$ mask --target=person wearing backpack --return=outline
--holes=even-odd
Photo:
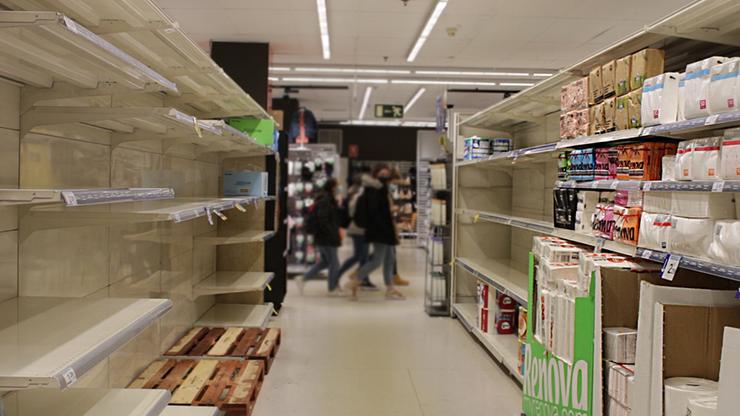
[[[295,280],[299,293],[303,294],[306,281],[312,279],[323,269],[328,269],[328,288],[330,296],[341,296],[342,292],[339,286],[339,271],[338,248],[341,244],[340,227],[349,222],[336,198],[337,182],[334,178],[329,178],[322,187],[319,195],[309,210],[306,220],[306,231],[313,236],[320,258],[319,262],[315,263],[305,274],[297,276]]]
[[[357,293],[364,279],[368,277],[370,273],[382,265],[383,269],[384,282],[386,286],[386,299],[393,300],[405,300],[403,294],[395,288],[393,280],[394,276],[395,252],[394,248],[399,242],[391,209],[392,203],[389,188],[391,173],[387,165],[379,164],[373,171],[372,177],[363,177],[364,190],[357,202],[354,218],[354,222],[360,227],[364,228],[366,241],[373,245],[373,254],[371,259],[351,276],[346,288],[351,290],[353,300],[357,300]]]

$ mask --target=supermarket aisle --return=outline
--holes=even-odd
[[[403,292],[410,298],[404,302],[384,301],[382,292],[363,292],[359,303],[354,303],[342,298],[327,298],[325,282],[308,282],[305,297],[299,297],[291,282],[290,292],[280,317],[274,323],[284,329],[284,341],[274,366],[266,380],[255,410],[254,416],[332,416],[337,415],[366,416],[444,416],[453,415],[480,416],[484,415],[517,416],[521,413],[521,390],[499,368],[457,321],[446,318],[430,318],[423,312],[423,251],[413,248],[399,248],[401,274],[412,281],[412,285]],[[373,282],[381,282],[381,276],[377,274],[372,276]]]

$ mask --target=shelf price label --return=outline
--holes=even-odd
[[[71,368],[66,369],[62,374],[62,378],[64,381],[66,385],[66,387],[68,387],[75,383],[77,380],[76,372]]]
[[[480,218],[480,214],[475,214],[472,219],[473,223],[475,224],[479,222]]]
[[[73,192],[66,191],[62,192],[62,197],[64,200],[67,206],[77,206],[78,202],[74,192]]]
[[[706,118],[704,125],[706,126],[716,124],[717,120],[718,120],[719,116],[717,113],[716,115],[712,115]]]
[[[603,238],[596,238],[595,244],[594,247],[594,252],[597,253],[601,253],[605,244],[606,240]]]
[[[653,252],[650,250],[646,250],[648,249],[644,250],[643,251],[641,255],[641,256],[643,259],[650,260],[652,256]]]
[[[681,256],[671,254],[666,258],[665,262],[661,271],[661,278],[665,280],[671,281],[673,280],[678,269],[682,258]]]
[[[646,191],[650,191],[652,186],[652,182],[648,181],[649,182],[644,182],[643,186],[643,190]]]
[[[712,192],[723,192],[725,185],[725,181],[717,181],[712,184]]]

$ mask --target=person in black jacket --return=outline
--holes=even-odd
[[[333,178],[329,178],[323,186],[319,195],[310,210],[307,221],[310,233],[314,235],[314,239],[321,260],[313,265],[305,275],[297,276],[295,280],[299,291],[302,295],[306,281],[316,276],[323,269],[328,268],[328,288],[330,295],[334,296],[343,294],[339,285],[339,271],[338,248],[341,244],[340,228],[346,220],[343,220],[343,211],[336,199],[337,181]]]
[[[384,282],[387,288],[386,298],[393,300],[402,300],[406,298],[394,286],[393,279],[394,275],[395,253],[394,247],[399,243],[396,227],[391,210],[392,204],[388,186],[391,178],[391,172],[387,165],[380,164],[374,169],[372,177],[363,177],[364,192],[357,202],[354,218],[355,223],[360,227],[365,229],[366,241],[373,245],[373,256],[367,263],[351,275],[350,281],[347,286],[352,292],[352,300],[356,300],[358,290],[363,280],[368,277],[370,273],[382,265],[383,267]]]

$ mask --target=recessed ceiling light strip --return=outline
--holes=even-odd
[[[390,81],[393,84],[400,84],[423,85],[459,85],[482,86],[493,86],[500,85],[495,82],[481,82],[475,81],[453,80],[446,81],[440,80],[431,80],[409,79],[395,79]]]
[[[329,78],[307,77],[282,77],[280,81],[287,82],[306,82],[329,83],[343,83],[350,84],[354,83],[367,84],[387,84],[389,81],[386,79],[377,79],[355,78]]]
[[[422,87],[423,88],[420,88],[408,102],[404,108],[404,113],[407,113],[411,108],[424,93],[425,93],[426,89]]]
[[[326,60],[330,59],[331,55],[330,48],[328,21],[327,13],[326,0],[317,0],[317,8],[319,23],[321,38],[323,57]]]
[[[446,76],[466,76],[499,77],[529,77],[531,74],[524,72],[503,72],[481,71],[446,71],[424,70],[416,70],[414,74],[423,75]]]
[[[320,67],[296,67],[294,71],[299,72],[329,73],[365,74],[383,74],[406,75],[412,72],[409,70],[377,69],[373,68],[342,68]]]
[[[364,117],[367,107],[368,106],[370,97],[372,93],[372,87],[368,86],[365,91],[361,108],[358,118],[358,119],[362,120]]]
[[[426,23],[421,33],[407,58],[407,62],[413,62],[416,58],[421,49],[427,40],[431,32],[441,15],[447,5],[448,0],[439,0],[436,5],[432,13]]]

